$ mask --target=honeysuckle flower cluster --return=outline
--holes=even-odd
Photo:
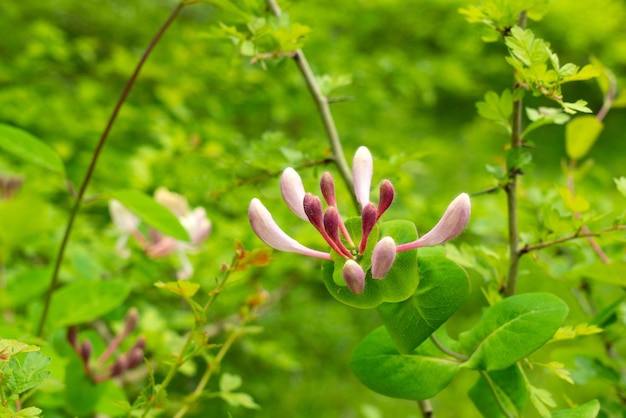
[[[367,147],[359,147],[354,156],[352,170],[355,195],[361,209],[361,236],[359,241],[355,243],[338,212],[333,176],[327,172],[323,174],[320,183],[321,194],[328,206],[324,212],[321,199],[313,194],[305,192],[301,178],[293,168],[286,168],[282,174],[280,184],[282,197],[287,205],[297,216],[313,225],[320,233],[333,252],[345,260],[342,269],[342,277],[349,289],[356,294],[364,293],[366,273],[361,264],[372,231],[381,217],[390,206],[394,198],[394,189],[390,181],[386,180],[381,181],[378,204],[370,203],[370,191],[373,172],[373,158]],[[371,271],[373,279],[383,280],[393,265],[397,253],[422,247],[442,244],[458,236],[465,228],[469,220],[471,208],[469,196],[463,192],[452,201],[439,221],[433,229],[415,241],[397,245],[391,236],[382,237],[375,245],[371,257]],[[250,203],[248,213],[252,228],[258,237],[267,245],[281,251],[297,253],[326,260],[332,260],[331,253],[312,249],[301,244],[284,232],[275,221],[270,213],[258,198],[254,198]]]
[[[131,347],[124,353],[118,355],[112,362],[108,362],[120,345],[132,332],[136,327],[139,317],[138,311],[133,308],[127,314],[124,320],[124,326],[120,332],[111,340],[102,354],[94,361],[92,357],[93,351],[93,345],[90,339],[86,338],[81,341],[78,338],[78,329],[74,326],[69,327],[67,333],[67,339],[73,349],[80,357],[85,373],[95,384],[117,376],[137,366],[143,362],[146,341],[144,337],[140,336]]]
[[[163,234],[149,227],[147,238],[139,230],[141,220],[118,201],[113,199],[109,201],[109,210],[114,224],[120,235],[116,243],[116,250],[122,257],[127,257],[131,254],[126,245],[130,236],[134,236],[147,255],[152,258],[160,258],[175,253],[180,261],[181,267],[177,274],[178,279],[187,279],[192,276],[194,269],[186,253],[195,251],[210,235],[212,227],[204,208],[198,207],[191,209],[186,199],[179,194],[171,192],[164,188],[160,188],[155,191],[154,199],[170,210],[178,219],[187,232],[190,238],[190,242],[184,242]]]

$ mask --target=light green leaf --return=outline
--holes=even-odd
[[[437,351],[429,340],[410,354],[400,354],[395,347],[394,343],[384,327],[379,327],[364,338],[357,347],[352,357],[351,367],[356,377],[366,386],[377,393],[396,398],[415,400],[427,399],[435,395],[448,385],[460,368],[460,363],[452,358],[442,355],[438,357],[431,354]]]
[[[163,283],[165,282],[159,282],[155,283],[156,287],[166,290],[185,297],[193,297],[200,287],[199,283],[192,282],[188,280],[178,280],[178,281]]]
[[[24,130],[5,124],[0,124],[0,148],[24,160],[29,163],[33,164],[65,176],[65,169],[62,160],[51,147],[44,142]]]
[[[20,353],[27,352],[32,352],[40,350],[39,346],[34,345],[30,345],[17,340],[11,339],[0,339],[0,361],[8,361],[14,356]]]
[[[398,303],[385,303],[379,306],[378,310],[385,325],[398,350],[402,353],[410,353],[451,317],[461,306],[469,294],[469,281],[466,272],[446,257],[443,248],[434,248],[422,248],[418,250],[418,262],[420,281],[418,288],[413,296],[406,300]]]
[[[521,417],[529,401],[529,395],[523,373],[518,365],[514,364],[506,369],[497,371],[484,372],[481,377],[469,391],[469,396],[482,415],[486,417],[496,418],[507,417],[502,410],[501,404],[512,416]]]
[[[527,293],[507,298],[486,309],[478,323],[470,330],[461,334],[459,338],[459,343],[471,353],[470,359],[463,366],[473,369],[484,370],[498,370],[506,368],[529,355],[545,344],[559,328],[568,312],[568,307],[562,300],[553,294],[545,293]]]
[[[570,279],[576,279],[582,277],[603,283],[621,286],[626,286],[626,263],[618,261],[614,261],[608,264],[598,261],[598,262],[585,266],[586,267],[575,268],[566,273],[566,277]]]
[[[227,392],[225,393],[220,393],[220,397],[224,400],[230,405],[250,409],[260,409],[260,407],[249,394],[245,393],[237,392]]]
[[[126,298],[130,291],[130,286],[127,281],[117,280],[99,280],[95,281],[77,281],[64,286],[54,293],[47,322],[54,328],[88,322],[98,318],[119,306]]]
[[[603,129],[603,123],[594,116],[590,115],[584,115],[576,118],[569,122],[566,126],[566,150],[567,154],[571,159],[578,160],[585,157],[599,136]]]
[[[596,418],[600,411],[600,405],[599,401],[594,399],[584,404],[574,408],[565,410],[560,410],[552,412],[552,418]]]
[[[240,387],[242,383],[242,379],[240,376],[228,373],[223,373],[220,377],[219,385],[220,391],[225,392],[231,392],[236,389]]]
[[[127,189],[128,190],[119,190],[112,193],[112,197],[120,201],[123,205],[134,213],[149,225],[166,235],[182,241],[189,241],[189,236],[186,230],[182,226],[177,218],[172,212],[149,196],[139,191]]]
[[[37,351],[28,353],[24,359],[22,364],[17,357],[13,357],[8,364],[12,372],[8,379],[7,386],[10,391],[15,394],[21,394],[35,387],[45,380],[49,376],[51,372],[45,369],[51,360],[47,357]]]
[[[615,183],[618,190],[622,195],[626,196],[626,177],[623,176],[619,178],[614,178]]]
[[[379,224],[372,232],[361,265],[367,272],[365,280],[365,289],[363,293],[358,295],[351,292],[343,282],[341,271],[345,262],[344,258],[335,257],[332,262],[324,262],[322,268],[322,278],[330,294],[339,301],[353,307],[368,309],[374,308],[384,302],[401,302],[413,295],[418,284],[417,259],[417,250],[412,250],[398,253],[391,269],[385,278],[381,280],[372,279],[369,269],[371,264],[370,256],[378,236],[391,236],[397,244],[410,242],[417,239],[417,232],[414,224],[408,221],[395,220]],[[346,221],[346,226],[350,231],[353,239],[358,243],[360,231],[360,218],[351,218]]]

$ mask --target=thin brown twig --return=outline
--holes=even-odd
[[[50,284],[46,293],[44,304],[37,331],[37,336],[42,336],[46,320],[49,310],[53,294],[58,285],[59,275],[60,269],[64,255],[73,227],[76,218],[82,203],[87,188],[92,178],[100,155],[121,108],[135,83],[142,68],[148,57],[161,38],[164,33],[178,15],[184,6],[183,1],[175,8],[155,35],[142,55],[119,97],[95,148],[91,161],[78,191],[64,233],[59,249],[57,253]]]
[[[605,228],[599,231],[593,232],[592,231],[586,232],[581,228],[580,230],[573,234],[549,241],[546,241],[534,244],[527,244],[518,251],[518,258],[527,253],[567,242],[576,239],[592,237],[597,237],[606,233],[622,230],[626,230],[626,225],[616,225],[611,227]]]

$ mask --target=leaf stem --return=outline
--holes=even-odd
[[[516,168],[510,168],[509,177],[509,181],[504,188],[507,195],[508,229],[509,259],[509,268],[507,281],[504,292],[507,297],[515,294],[519,270],[519,260],[518,249],[519,243],[518,220],[517,195],[518,176],[521,174]],[[521,135],[522,127],[523,99],[519,98],[513,102],[511,146],[512,150],[523,147],[523,139]],[[518,21],[518,25],[523,29],[526,25],[527,12],[523,11],[520,15]],[[520,88],[516,81],[512,91],[514,91]]]
[[[118,99],[98,142],[92,156],[91,161],[76,196],[64,234],[58,251],[56,257],[50,284],[46,293],[44,304],[36,335],[40,337],[43,335],[44,326],[50,307],[52,296],[58,284],[60,269],[66,248],[78,213],[87,188],[92,178],[98,159],[107,140],[108,136],[121,108],[137,79],[141,69],[148,57],[167,29],[175,19],[184,6],[184,2],[180,2],[176,7],[152,39],[141,57]]]
[[[308,88],[315,102],[319,112],[328,138],[332,149],[334,161],[342,177],[352,196],[356,208],[360,213],[360,206],[355,195],[352,175],[345,157],[338,132],[330,109],[328,98],[324,96],[318,85],[313,72],[309,64],[303,51],[299,49],[293,53],[293,58],[305,80]],[[281,16],[282,12],[276,0],[267,0],[267,3],[273,14],[278,18]]]
[[[430,337],[431,340],[440,351],[451,356],[464,361],[469,359],[469,356],[459,353],[449,349],[442,344],[435,336],[434,334],[431,334]]]
[[[418,405],[422,413],[423,418],[434,418],[435,416],[433,408],[431,403],[427,398],[426,400],[422,400],[418,401]]]

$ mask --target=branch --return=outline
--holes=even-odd
[[[120,110],[137,79],[141,69],[150,54],[161,38],[164,33],[175,19],[184,6],[182,1],[173,11],[151,41],[141,57],[135,69],[124,88],[117,102],[99,139],[86,174],[81,184],[71,211],[69,219],[57,254],[50,284],[46,294],[43,308],[36,335],[42,337],[44,326],[49,310],[52,296],[58,284],[59,271],[72,230],[76,218],[80,208],[87,188],[93,175],[98,159],[105,144],[111,129],[117,117]]]
[[[353,190],[354,190],[352,175],[346,160],[332,114],[330,110],[329,101],[322,93],[316,81],[314,74],[302,50],[299,49],[293,52],[293,57],[306,82],[308,89],[313,97],[321,117],[328,138],[333,152],[334,161],[344,181],[352,195],[354,204],[360,213],[360,207]],[[276,0],[267,0],[267,3],[273,14],[278,18],[281,16],[282,12]]]
[[[615,225],[615,226],[606,228],[596,232],[589,231],[582,228],[575,233],[564,237],[549,241],[542,242],[530,245],[526,245],[518,251],[518,258],[527,253],[537,250],[546,248],[563,243],[573,240],[582,238],[597,237],[605,233],[621,230],[626,230],[626,225]]]

